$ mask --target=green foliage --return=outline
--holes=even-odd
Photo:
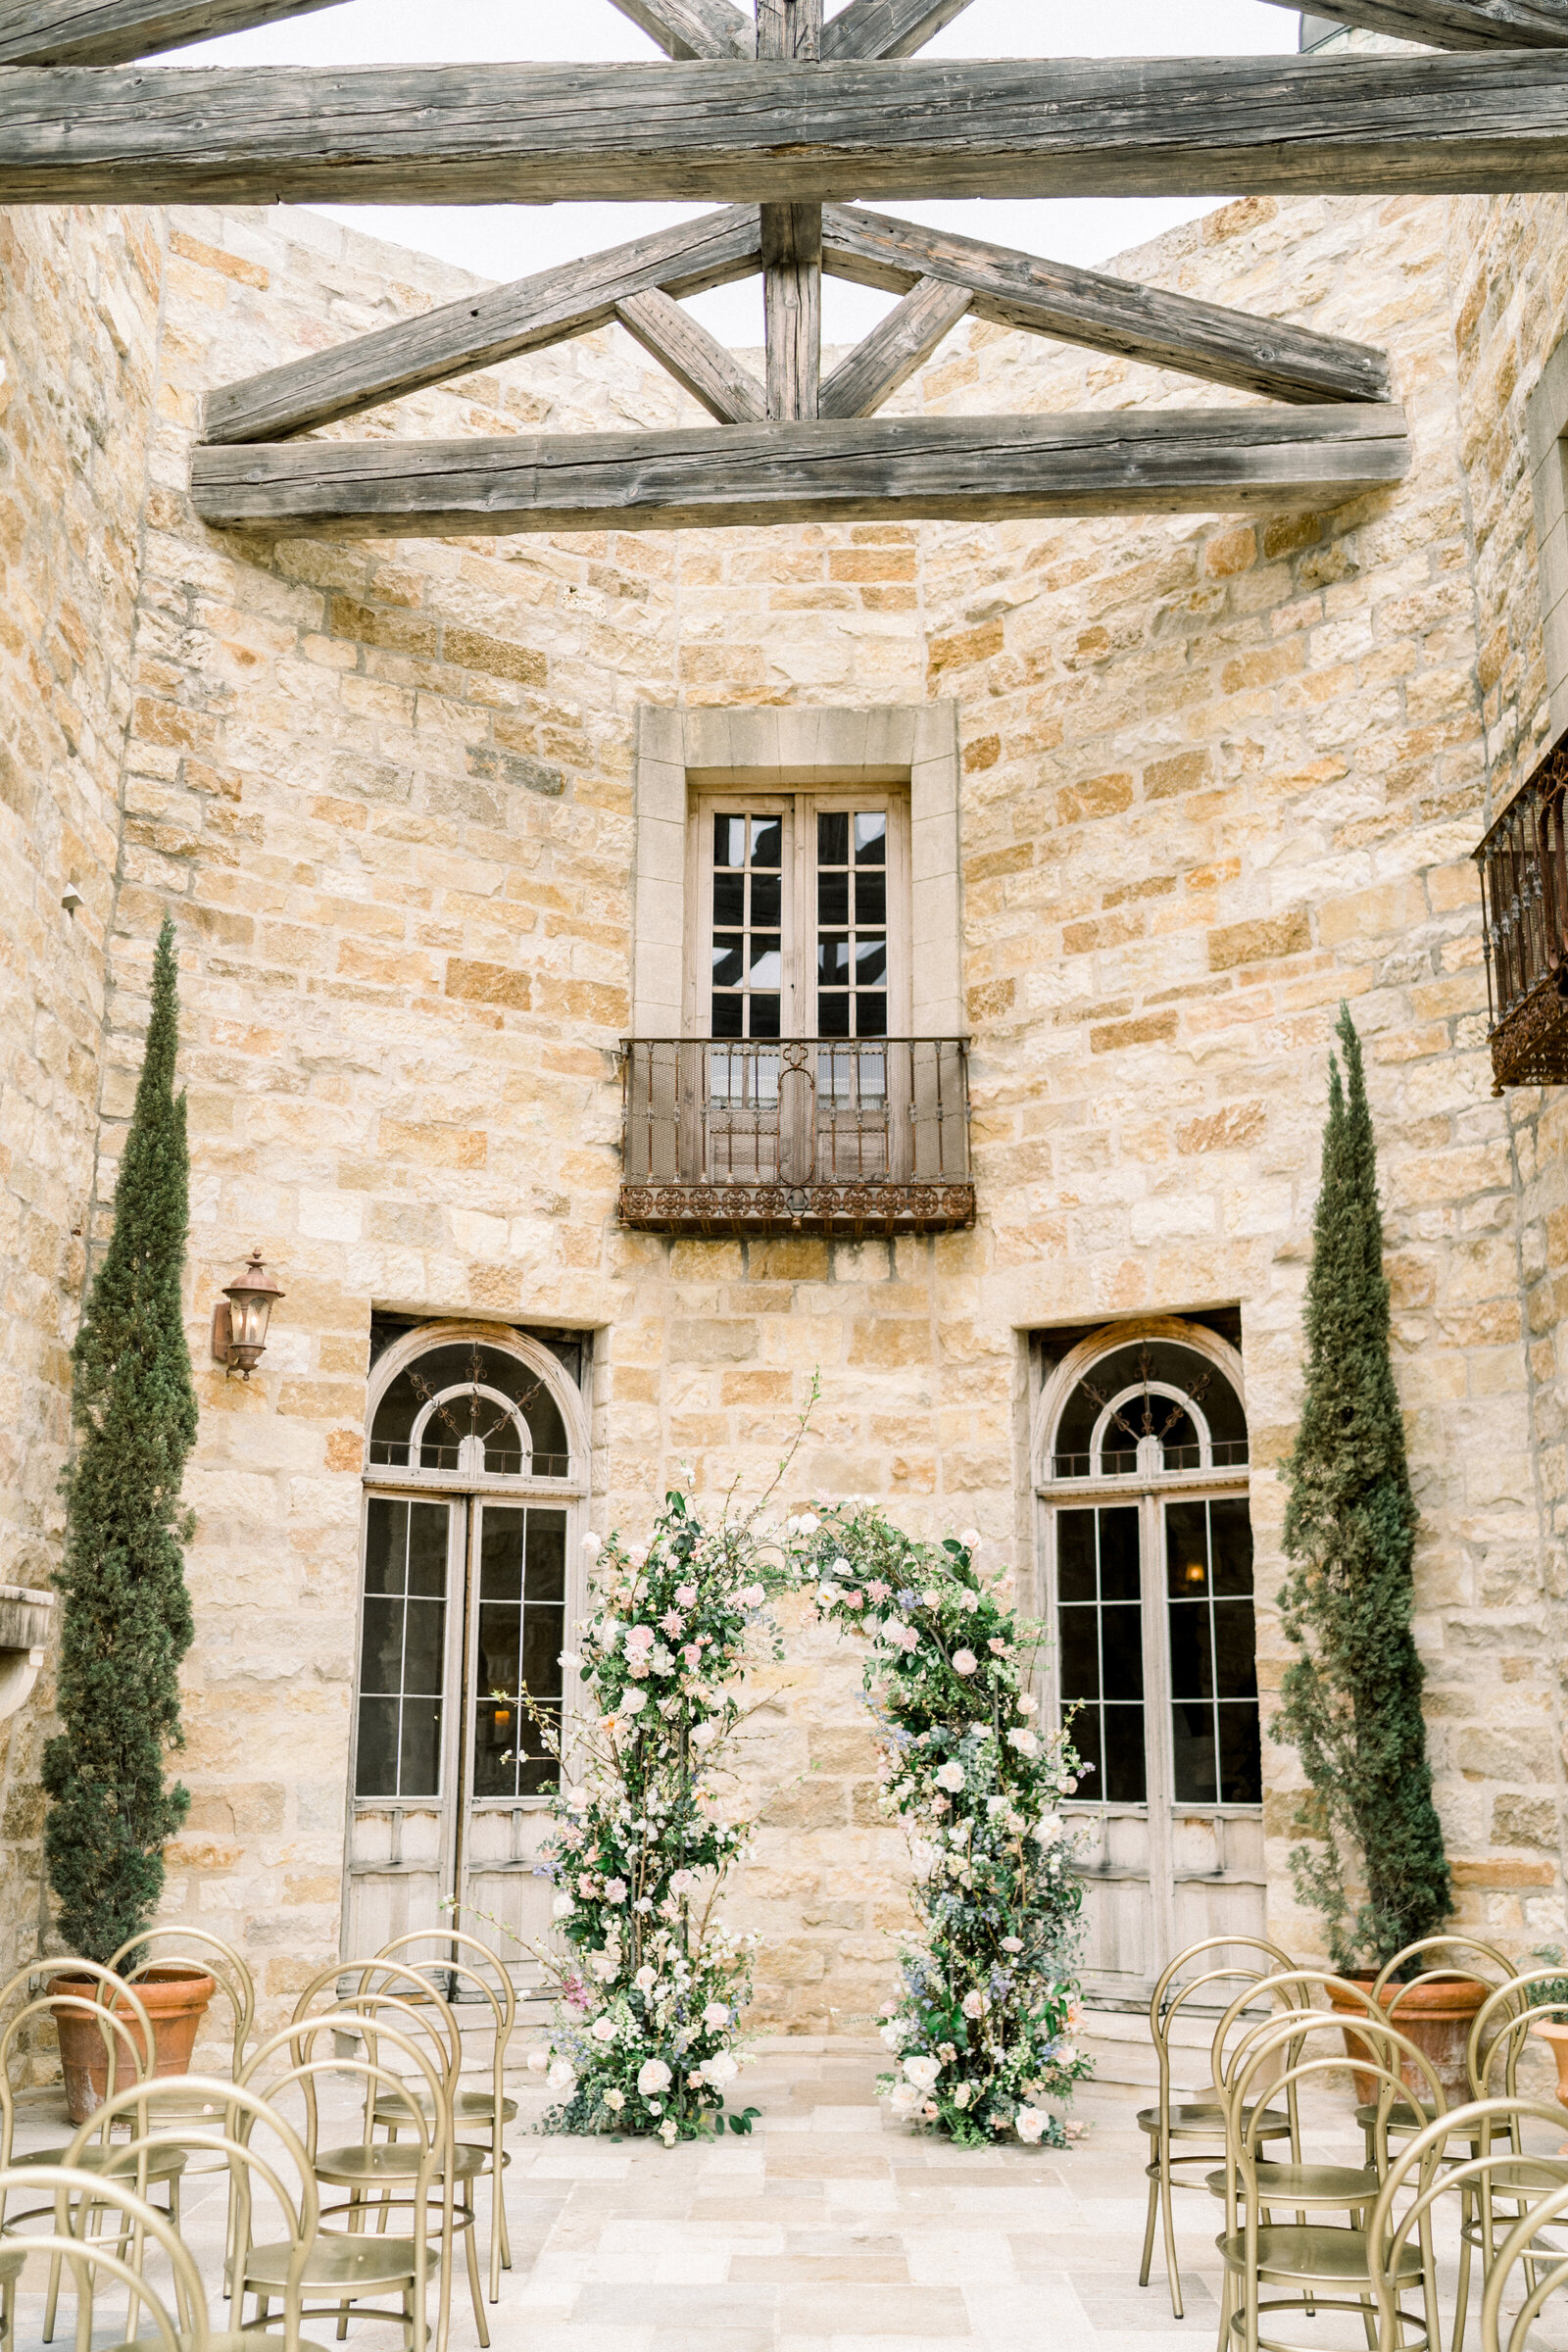
[[[58,1703],[64,1730],[45,1746],[42,1782],[52,1801],[45,1828],[45,1854],[67,1949],[101,1963],[153,1916],[165,1885],[162,1849],[189,1810],[188,1791],[165,1782],[165,1750],[182,1744],[177,1668],[194,1636],[181,1553],[190,1529],[180,1507],[181,1477],[197,1429],[197,1408],[181,1316],[181,1272],[188,1227],[188,1160],[184,1097],[173,1092],[178,1028],[173,925],[166,919],[158,941],[146,1052],[116,1187],[114,1229],[74,1347],[73,1419],[78,1446],[66,1477],[67,1528],[63,1567],[55,1580],[65,1595]]]
[[[1274,1740],[1297,1746],[1308,1785],[1296,1825],[1308,1841],[1291,1854],[1298,1894],[1324,1917],[1334,1967],[1350,1972],[1381,1969],[1403,1945],[1440,1931],[1454,1909],[1441,1827],[1434,1804],[1421,1703],[1424,1674],[1411,1633],[1416,1519],[1391,1354],[1389,1301],[1376,1185],[1376,1156],[1359,1040],[1344,1005],[1338,1027],[1346,1071],[1331,1054],[1330,1097],[1306,1299],[1307,1384],[1297,1443],[1281,1472],[1291,1487],[1283,1541],[1293,1566],[1280,1596],[1283,1628],[1299,1652],[1285,1673]],[[1352,1909],[1348,1883],[1364,1890]]]
[[[881,2036],[898,2069],[881,2081],[893,2116],[965,2146],[995,2145],[1000,2134],[1060,2147],[1080,2131],[1040,2102],[1067,2100],[1091,2064],[1071,2038],[1082,2019],[1073,1970],[1081,1890],[1059,1803],[1074,1790],[1082,1765],[1062,1737],[1036,1728],[1037,1702],[1025,1686],[1043,1629],[1018,1620],[999,1584],[977,1573],[978,1534],[923,1544],[901,1533],[875,1509],[853,1505],[825,1510],[821,1522],[803,1521],[821,1617],[870,1641],[863,1681],[883,1751],[883,1810],[905,1826],[914,1865],[915,1939],[902,1952],[902,1994],[885,2005]]]

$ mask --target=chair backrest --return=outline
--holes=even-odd
[[[1402,2338],[1395,2323],[1398,2256],[1414,2231],[1424,2231],[1427,2215],[1440,2197],[1452,2194],[1474,2199],[1479,2210],[1483,2257],[1493,2243],[1492,2176],[1498,2166],[1519,2167],[1523,2122],[1534,2119],[1552,2126],[1554,2143],[1563,2124],[1561,2110],[1539,2101],[1509,2097],[1484,2098],[1450,2109],[1414,2134],[1391,2156],[1382,2188],[1368,2223],[1371,2274],[1384,2323],[1380,2342],[1396,2345]],[[1513,2204],[1519,2187],[1504,2180],[1495,2191]],[[1469,2156],[1454,2157],[1454,2140],[1471,2142]],[[1553,2160],[1530,2158],[1530,2165],[1542,2164],[1548,2181]],[[1565,2185],[1568,2189],[1568,2164],[1557,2164]],[[1415,2194],[1398,2210],[1412,2184],[1416,2175]]]
[[[1530,1987],[1544,1983],[1561,1982],[1561,1967],[1527,1972],[1494,1988],[1472,2022],[1466,2048],[1466,2072],[1473,2099],[1485,2100],[1495,2094],[1498,2057],[1505,2061],[1500,2092],[1509,2099],[1517,2095],[1517,2066],[1532,2024],[1544,2021],[1568,2025],[1568,2000],[1531,2001]]]
[[[1526,2352],[1532,2328],[1545,2300],[1568,2283],[1568,2251],[1559,2246],[1544,2251],[1540,2241],[1541,2230],[1568,2220],[1568,2187],[1567,2183],[1529,2205],[1498,2244],[1485,2279],[1481,2317],[1482,2352],[1503,2352],[1500,2334],[1502,2303],[1515,2268],[1522,2260],[1537,2267],[1533,2281],[1527,2270],[1525,2297],[1509,2328],[1506,2352]]]
[[[237,2071],[242,2064],[256,2013],[255,1977],[236,1948],[211,1932],[182,1924],[146,1929],[124,1941],[108,1964],[133,1983],[156,1968],[178,1965],[199,1969],[210,1975],[228,2005],[233,2031],[232,2067]],[[167,1943],[175,1947],[168,1950],[153,1948]]]
[[[418,1970],[403,1963],[371,1957],[339,1964],[318,1972],[297,1999],[293,2019],[301,2022],[311,2011],[313,2003],[330,1988],[330,2009],[342,2012],[371,2001],[399,2003],[416,2023],[416,2029],[442,2049],[447,2101],[455,2106],[462,2066],[462,2038],[456,2016],[445,1998]],[[339,1983],[358,1974],[362,1984],[367,1972],[397,1981],[372,1991],[338,1992]]]
[[[498,2073],[516,2019],[516,1993],[510,1970],[494,1949],[466,1931],[441,1929],[407,1933],[381,1946],[375,1958],[378,1964],[398,1957],[428,1980],[444,1972],[475,1987],[491,2011],[497,2041]],[[449,1954],[423,1962],[414,1961],[412,1947],[430,1942],[461,1948],[472,1958]],[[462,2021],[456,2002],[452,2003],[461,2031]]]
[[[1170,2033],[1177,2014],[1201,1991],[1220,1984],[1242,1981],[1250,1984],[1293,1967],[1291,1956],[1265,1939],[1245,1936],[1209,1936],[1186,1948],[1169,1963],[1154,1986],[1149,2009],[1149,2026],[1159,2068],[1159,2101],[1162,2120],[1170,2097]],[[1197,1968],[1206,1955],[1248,1951],[1265,1956],[1268,1967],[1251,1967],[1245,1962]],[[1176,1982],[1190,1967],[1198,1970],[1185,1984]]]
[[[118,2077],[128,2075],[131,2083],[139,2083],[152,2069],[156,2055],[152,2026],[139,1999],[114,1978],[109,1983],[129,1995],[123,2006],[131,2012],[126,2016],[101,1999],[102,1985],[92,1992],[59,1992],[40,1995],[14,2012],[0,2032],[0,2166],[12,2164],[16,2114],[12,2068],[19,2047],[28,2036],[31,2023],[47,2019],[58,2031],[61,2012],[92,2022],[104,2043],[107,2093],[114,2094]],[[0,2218],[5,2214],[5,2199],[0,2195]]]
[[[257,2090],[274,2108],[285,2089],[297,2086],[305,2103],[306,2129],[302,2135],[307,2156],[314,2166],[320,2138],[317,2082],[333,2074],[360,2082],[365,2091],[364,2117],[371,2117],[378,2092],[395,2092],[403,2103],[416,2137],[420,2158],[434,2175],[451,2135],[451,2115],[445,2080],[427,2053],[428,2026],[414,2013],[403,2019],[389,2014],[404,2006],[394,1996],[369,1994],[362,1999],[376,2006],[369,2031],[409,2063],[418,2088],[378,2058],[338,2055],[317,2058],[311,2054],[322,2036],[343,2032],[345,2018],[366,2015],[359,2002],[294,2021],[262,2042],[247,2060],[239,2080],[242,2086]],[[287,2051],[289,2065],[268,2076],[275,2057]],[[430,2098],[428,2115],[419,2107],[419,2088]]]
[[[1312,1994],[1319,1990],[1344,1993],[1361,2014],[1378,2015],[1367,1988],[1326,1970],[1293,1966],[1289,1971],[1256,1980],[1238,1993],[1221,2017],[1211,2044],[1211,2069],[1214,2084],[1223,2091],[1240,2059],[1255,2036],[1281,2022],[1281,2012],[1322,2015],[1312,2007]],[[1278,2004],[1270,2013],[1246,2025],[1233,2047],[1228,2049],[1229,2036],[1260,1999]]]
[[[1494,1947],[1483,1941],[1460,1935],[1434,1935],[1409,1943],[1392,1957],[1378,1975],[1373,1985],[1374,1997],[1381,1996],[1384,1987],[1399,1978],[1402,1990],[1415,1982],[1432,1978],[1475,1974],[1471,1969],[1455,1970],[1450,1964],[1425,1967],[1409,1978],[1402,1975],[1411,1962],[1432,1951],[1447,1951],[1481,1955],[1498,1971],[1502,1981],[1512,1980],[1518,1973],[1513,1964]],[[1396,2008],[1399,1995],[1396,1991],[1393,2004],[1385,2004]]]
[[[77,2297],[77,2352],[91,2344],[93,2299],[98,2276],[124,2285],[133,2304],[150,2310],[162,2352],[208,2352],[209,2325],[204,2288],[195,2261],[169,2218],[116,2178],[56,2165],[0,2170],[0,2204],[11,2191],[54,2196],[56,2225],[50,2233],[13,2235],[7,2242],[33,2255],[59,2257],[74,2280]],[[155,2242],[171,2263],[176,2307],[172,2315],[163,2297],[147,2286],[138,2268],[112,2250],[122,2233],[87,2235],[81,2222],[94,2207],[120,2214],[124,2236],[138,2231],[142,2243]]]

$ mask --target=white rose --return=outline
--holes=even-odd
[[[927,1589],[920,1595],[922,1605],[929,1610],[935,1610],[939,1608],[941,1603],[941,1592],[935,1589]]]
[[[678,2134],[678,2126],[672,2118],[666,2118],[659,2127],[659,2135],[667,2149],[674,2145]]]
[[[624,1691],[619,1702],[619,1713],[634,1716],[642,1711],[648,1703],[648,1692],[635,1687]],[[1011,1735],[1016,1741],[1018,1735]]]
[[[846,1557],[840,1556],[833,1561],[831,1565],[830,1574],[835,1577],[847,1580],[851,1578],[853,1573],[851,1564]]]
[[[1027,1757],[1038,1753],[1039,1741],[1036,1734],[1030,1729],[1012,1729],[1007,1734],[1007,1742],[1019,1753]]]
[[[1038,1712],[1039,1704],[1038,1698],[1034,1694],[1026,1692],[1020,1695],[1017,1701],[1017,1713],[1029,1718]]]
[[[616,2032],[614,2020],[607,2014],[602,2014],[594,2022],[590,2029],[591,2036],[602,2044],[608,2045],[614,2040]]]
[[[1064,2042],[1057,2045],[1052,2055],[1054,2063],[1064,2068],[1072,2066],[1077,2060],[1078,2054],[1074,2046]]]
[[[710,2083],[716,2087],[724,2086],[738,2076],[740,2069],[737,2061],[728,2053],[720,2053],[706,2061],[701,2070]]]
[[[705,1722],[695,1727],[691,1734],[691,1745],[701,1752],[713,1744],[721,1736],[720,1726],[713,1722]]]
[[[640,1568],[645,1564],[648,1557],[647,1546],[633,1545],[628,1548],[627,1557],[632,1566]]]
[[[759,1608],[763,1605],[765,1598],[765,1591],[761,1583],[753,1583],[739,1592],[738,1597],[741,1605],[749,1609]]]
[[[962,1997],[961,2009],[965,2016],[972,2019],[979,2019],[984,2013],[986,2004],[982,1993],[977,1989],[972,1989]]]
[[[640,2095],[646,2098],[666,2090],[671,2082],[670,2069],[662,2060],[651,2059],[643,2064],[637,2077],[637,2088]]]
[[[906,2081],[922,2093],[928,2092],[934,2087],[941,2071],[940,2061],[924,2054],[906,2058],[903,2062],[903,2072]]]
[[[568,2060],[560,2057],[550,2065],[547,2075],[547,2086],[554,2091],[568,2091],[574,2088],[576,2080],[575,2070]]]
[[[1027,2145],[1037,2145],[1042,2137],[1046,2128],[1048,2119],[1045,2113],[1038,2108],[1024,2107],[1019,2110],[1015,2119],[1015,2129],[1020,2139]]]
[[[604,1548],[603,1540],[598,1536],[590,1532],[583,1536],[580,1547],[583,1554],[590,1563],[598,1559]]]
[[[1038,1842],[1043,1846],[1053,1844],[1062,1834],[1063,1824],[1058,1816],[1049,1814],[1042,1817],[1035,1827],[1033,1834]]]
[[[575,1812],[586,1809],[589,1800],[587,1788],[578,1785],[567,1791],[566,1802],[568,1810]]]
[[[606,1901],[613,1906],[625,1902],[628,1890],[626,1883],[617,1877],[607,1880],[604,1890]]]
[[[908,2030],[906,2022],[900,2019],[894,2019],[887,2022],[879,2031],[879,2037],[888,2049],[896,2054],[906,2037]]]
[[[574,1908],[573,1898],[569,1893],[562,1892],[555,1896],[552,1907],[552,1914],[555,1919],[562,1920],[570,1916]]]
[[[637,1971],[633,1982],[637,1988],[645,1992],[651,1991],[657,1982],[657,1973],[653,1967],[646,1965]]]
[[[801,1516],[798,1522],[798,1532],[803,1536],[808,1537],[818,1531],[820,1522],[816,1516],[810,1513],[806,1513]]]
[[[624,2094],[617,2088],[610,2088],[604,2094],[605,2104],[614,2112],[618,2112],[624,2107],[625,2101]]]
[[[1014,1936],[1005,1936],[1001,1940],[1001,1948],[1011,1954],[1016,1954],[1024,1950],[1022,1939]]]
[[[527,2065],[530,2071],[542,2073],[546,2070],[550,2062],[549,2053],[542,2046],[530,2049],[527,2059]]]
[[[978,1530],[971,1528],[960,1532],[958,1542],[971,1553],[977,1551],[983,1544],[983,1538]]]
[[[956,1792],[961,1791],[966,1787],[966,1778],[963,1766],[957,1759],[952,1758],[939,1767],[934,1778],[937,1787],[947,1791]]]
[[[818,1587],[815,1596],[816,1604],[819,1608],[827,1609],[835,1606],[842,1596],[838,1588],[831,1584],[824,1583]]]
[[[960,2083],[955,2087],[952,2093],[953,2104],[960,2110],[967,2109],[974,2095],[974,2086],[968,2083]]]
[[[895,2117],[902,2120],[907,2119],[921,2104],[923,2095],[915,2086],[906,2082],[894,2084],[889,2101],[890,2110]]]
[[[978,1662],[974,1653],[966,1648],[961,1648],[955,1653],[953,1660],[954,1669],[958,1675],[966,1677],[973,1674],[976,1670]]]
[[[702,2024],[710,2031],[717,2031],[729,2023],[731,2012],[727,2005],[716,2001],[708,2003],[702,2014]]]

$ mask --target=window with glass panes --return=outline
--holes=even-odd
[[[558,1509],[505,1506],[485,1501],[479,1535],[479,1584],[475,1689],[474,1798],[537,1794],[557,1788],[560,1770],[550,1748],[560,1727],[564,1633],[566,1517]]]
[[[687,1004],[693,1028],[717,1040],[812,1036],[874,1040],[907,1031],[907,805],[898,792],[774,794],[750,806],[711,795],[699,803],[695,887],[701,913],[695,983]]]
[[[1071,1740],[1089,1772],[1081,1793],[1095,1800],[1143,1803],[1146,1797],[1143,1619],[1138,1507],[1064,1509],[1057,1514],[1057,1617],[1060,1698],[1063,1714],[1072,1713]]]
[[[443,1705],[447,1629],[447,1585],[451,1509],[448,1503],[372,1496],[368,1501],[355,1793],[363,1797],[429,1797],[441,1794]]]
[[[1165,1501],[1164,1510],[1174,1789],[1178,1802],[1258,1804],[1261,1800],[1260,1741],[1252,1586],[1252,1542],[1247,1501],[1233,1497]]]

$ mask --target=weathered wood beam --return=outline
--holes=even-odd
[[[821,54],[828,62],[856,59],[900,58],[914,54],[970,5],[972,0],[850,0],[850,4],[824,26]]]
[[[0,8],[0,66],[115,65],[210,37],[317,11],[333,4],[333,0],[4,0]]]
[[[727,0],[612,0],[612,4],[641,28],[672,59],[750,57],[755,54],[755,31],[751,19]]]
[[[1313,0],[1312,12],[1345,24],[1369,29],[1443,49],[1549,48],[1568,46],[1568,7],[1563,0]],[[1296,10],[1299,0],[1272,0],[1272,4]]]
[[[970,309],[970,296],[964,287],[924,276],[822,383],[817,413],[824,417],[859,417],[872,416],[929,357]]]
[[[964,290],[978,318],[1291,402],[1310,404],[1331,400],[1385,402],[1392,396],[1387,356],[1374,348],[870,212],[831,206],[824,211],[824,267],[828,274],[896,292],[935,279]]]
[[[1395,408],[1331,407],[807,422],[613,435],[531,435],[501,439],[331,441],[194,450],[191,488],[197,514],[213,525],[293,535],[441,536],[732,526],[890,517],[972,520],[1098,514],[1330,509],[1401,480],[1410,462],[1402,413]]]
[[[759,60],[817,63],[822,55],[823,0],[757,0],[755,54]]]
[[[762,204],[760,211],[768,416],[779,420],[810,419],[817,416],[820,374],[822,207],[818,204]],[[824,0],[757,0],[757,59],[806,65],[820,60]]]
[[[279,438],[351,416],[410,392],[609,324],[622,300],[656,288],[675,298],[754,275],[761,263],[759,208],[735,206],[448,305],[209,392],[205,400],[204,436],[215,443]]]
[[[1029,196],[1328,190],[1336,193],[1545,191],[1568,185],[1568,57],[1548,52],[1365,56],[841,64],[477,65],[339,70],[15,68],[0,78],[0,204],[340,201],[532,202],[697,198],[799,203],[875,195]]]
[[[627,297],[616,305],[616,316],[630,334],[720,423],[739,423],[765,420],[767,410],[763,385],[675,301],[658,290]]]

